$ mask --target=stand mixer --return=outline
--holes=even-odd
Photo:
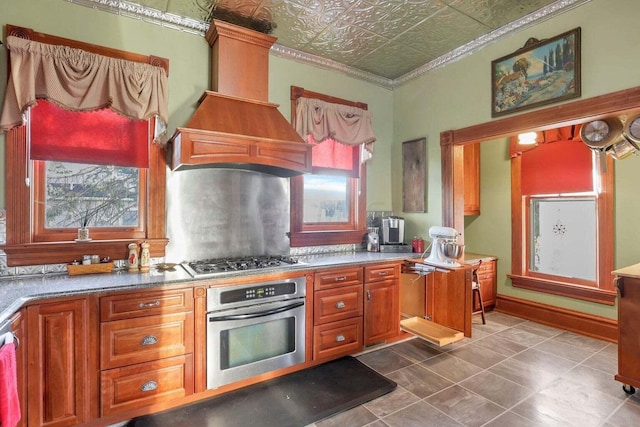
[[[460,233],[452,227],[433,226],[429,228],[429,236],[432,240],[431,245],[431,250],[429,255],[423,262],[432,265],[444,267],[459,267],[462,265],[456,261],[463,255],[464,250],[464,246],[456,242]]]

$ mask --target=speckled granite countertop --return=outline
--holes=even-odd
[[[179,265],[172,271],[159,271],[153,268],[149,273],[130,273],[126,271],[119,271],[109,274],[99,274],[72,276],[65,274],[51,274],[35,276],[13,276],[0,279],[0,333],[6,330],[10,317],[28,301],[107,291],[118,291],[148,288],[210,279],[194,279]],[[243,276],[248,277],[278,272],[302,271],[321,268],[355,265],[416,258],[416,253],[387,253],[351,252],[345,253],[318,254],[297,257],[301,263],[290,266],[239,272],[220,273],[214,279]]]

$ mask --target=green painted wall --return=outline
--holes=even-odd
[[[170,59],[169,84],[169,133],[184,124],[195,109],[195,104],[205,89],[209,89],[210,59],[210,49],[204,37],[161,27],[156,25],[72,4],[64,0],[1,0],[0,5],[0,24],[4,40],[4,25],[11,24],[32,28],[37,31],[123,50],[164,57]],[[368,209],[390,210],[391,166],[388,161],[393,133],[393,114],[392,91],[363,81],[351,78],[342,73],[325,70],[273,56],[270,61],[269,83],[270,87],[269,101],[280,104],[280,110],[288,119],[290,115],[289,86],[294,85],[334,96],[367,103],[374,116],[374,126],[378,141],[375,148],[376,157],[368,163]],[[4,99],[7,65],[7,50],[2,46],[0,55],[0,99]],[[4,174],[0,174],[0,207],[5,207],[4,190]],[[4,154],[5,134],[0,132],[0,160],[4,166]]]
[[[635,0],[592,0],[591,2],[506,38],[454,63],[428,73],[394,91],[394,143],[392,160],[394,173],[393,207],[397,212],[401,207],[400,158],[402,141],[426,135],[429,144],[428,181],[428,212],[424,214],[406,214],[408,233],[426,236],[429,226],[440,224],[442,220],[439,135],[442,131],[461,128],[490,121],[491,78],[490,65],[492,60],[510,53],[523,46],[528,38],[548,38],[577,27],[582,27],[582,98],[587,98],[640,85],[639,71],[640,57],[631,54],[629,49],[640,41],[640,35],[635,24],[635,17],[640,16],[640,3]],[[611,318],[616,318],[616,308],[513,288],[506,276],[510,269],[510,167],[506,140],[481,143],[481,216],[466,218],[464,231],[466,248],[469,252],[493,254],[499,257],[498,272],[498,293]],[[640,180],[640,158],[633,157],[616,163],[615,168],[615,268],[640,262],[640,229],[637,222],[637,213],[640,207],[637,185]]]
[[[417,234],[426,238],[429,226],[442,224],[439,132],[490,121],[490,62],[520,48],[529,37],[548,38],[576,27],[582,27],[582,97],[586,98],[640,85],[638,74],[640,58],[632,52],[640,40],[635,20],[640,14],[640,3],[635,0],[616,0],[613,8],[611,0],[593,0],[587,4],[512,35],[452,64],[429,72],[392,91],[331,71],[272,56],[269,76],[270,101],[278,103],[285,117],[290,117],[289,86],[293,85],[339,97],[368,103],[373,115],[377,140],[374,159],[368,164],[367,197],[369,210],[392,210],[406,218],[407,238]],[[195,107],[195,102],[209,85],[209,48],[203,37],[185,33],[71,4],[64,0],[5,0],[0,3],[0,25],[13,24],[33,28],[38,31],[120,49],[170,58],[169,93],[170,131],[185,123]],[[499,257],[499,293],[519,297],[608,317],[616,317],[615,309],[512,288],[506,277],[510,263],[509,166],[506,140],[483,142],[481,153],[481,183],[482,215],[466,219],[465,236],[468,251],[494,254]],[[637,195],[637,184],[640,180],[640,159],[636,157],[616,163],[616,249],[615,264],[619,267],[635,263],[640,259],[639,231],[636,212],[640,212],[640,199]],[[401,142],[426,136],[428,146],[427,213],[402,213]],[[7,50],[0,47],[0,81],[6,81]],[[0,206],[4,206],[4,174],[0,174]],[[5,134],[0,134],[0,156],[4,156]],[[4,83],[0,84],[0,99],[4,94]]]
[[[375,135],[377,139],[374,149],[374,157],[367,162],[367,210],[391,210],[391,179],[392,171],[390,162],[393,133],[393,91],[331,71],[321,69],[289,60],[283,59],[272,55],[270,59],[270,78],[269,83],[270,97],[272,101],[280,104],[280,110],[288,119],[290,115],[290,86],[295,86],[345,99],[367,103],[368,109],[372,112]]]

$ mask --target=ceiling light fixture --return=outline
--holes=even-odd
[[[518,144],[523,145],[533,145],[537,143],[537,133],[535,132],[526,132],[518,135]]]

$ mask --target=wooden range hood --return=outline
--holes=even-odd
[[[179,127],[169,141],[172,145],[172,169],[177,170],[198,167],[215,167],[254,170],[285,177],[311,172],[311,145],[305,142],[280,112],[277,104],[268,103],[268,72],[269,50],[277,38],[218,20],[213,20],[205,37],[212,48],[211,79],[213,90],[205,92],[199,101],[199,106],[185,127]]]

